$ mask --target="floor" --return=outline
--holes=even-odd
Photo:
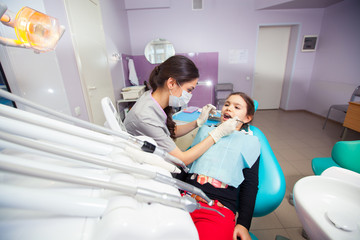
[[[296,181],[306,176],[313,175],[311,167],[311,160],[316,157],[329,157],[333,146],[336,142],[341,140],[340,136],[342,131],[342,125],[332,121],[328,121],[325,130],[321,130],[325,119],[304,111],[263,110],[257,110],[252,124],[256,126],[263,131],[267,138],[284,173],[286,181],[286,190],[285,197],[279,207],[272,213],[266,216],[252,219],[251,232],[255,234],[259,240],[275,240],[276,236],[280,235],[292,240],[304,240],[301,234],[302,230],[302,226],[296,214],[295,208],[288,202],[288,197]],[[345,140],[360,140],[360,133],[349,130],[346,135]]]

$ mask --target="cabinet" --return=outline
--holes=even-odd
[[[343,139],[345,138],[346,132],[348,128],[349,128],[355,131],[360,132],[360,102],[350,102],[349,105],[345,118],[343,125],[345,127],[345,131],[343,135]]]

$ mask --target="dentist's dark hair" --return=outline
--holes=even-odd
[[[181,85],[186,82],[191,81],[199,77],[199,73],[198,69],[194,63],[188,58],[184,56],[180,55],[176,55],[169,58],[165,61],[159,65],[154,68],[151,73],[148,82],[154,93],[158,88],[163,88],[165,83],[170,77],[174,79]],[[175,131],[176,123],[172,120],[173,108],[169,106],[164,109],[167,117],[166,125],[170,132],[170,137],[175,139]]]

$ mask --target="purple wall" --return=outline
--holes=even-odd
[[[133,55],[142,55],[146,44],[153,39],[161,37],[166,39],[173,43],[176,51],[185,53],[198,52],[219,52],[219,60],[218,79],[219,83],[232,82],[236,91],[241,91],[252,94],[257,38],[259,26],[270,25],[298,25],[299,32],[296,36],[297,43],[302,40],[303,35],[316,34],[320,33],[321,26],[324,9],[260,10],[255,10],[255,4],[253,0],[227,0],[225,4],[223,0],[210,0],[204,1],[204,9],[200,11],[191,11],[191,0],[185,0],[181,1],[171,0],[170,8],[158,9],[145,9],[128,11],[131,47]],[[294,70],[291,75],[291,81],[286,89],[288,93],[284,106],[289,110],[306,108],[306,99],[302,96],[306,96],[310,83],[315,57],[315,53],[301,53],[298,45],[294,62]],[[248,56],[242,63],[231,63],[231,50],[247,50]]]
[[[49,15],[56,16],[63,25],[65,25],[66,30],[59,43],[56,49],[56,53],[68,99],[69,105],[73,115],[75,115],[74,110],[78,105],[81,109],[81,115],[78,117],[88,121],[88,115],[81,84],[71,38],[71,32],[68,24],[64,2],[60,0],[52,1],[48,0],[44,0],[44,4]],[[101,2],[101,7],[106,43],[106,50],[110,60],[113,53],[131,53],[127,15],[123,1],[108,0]],[[124,85],[124,81],[123,65],[119,62],[109,60],[109,65],[113,82],[115,99],[120,99],[120,92]],[[116,26],[114,26],[114,22],[116,22]]]
[[[107,51],[110,57],[115,52],[126,54],[136,57],[142,55],[147,43],[156,38],[165,38],[174,44],[176,52],[185,53],[218,53],[218,82],[233,82],[236,90],[245,92],[251,95],[252,91],[258,29],[260,25],[296,25],[299,31],[294,41],[296,49],[293,58],[293,70],[287,74],[288,80],[284,88],[286,92],[286,99],[282,99],[282,107],[288,110],[299,109],[305,109],[318,114],[325,115],[330,105],[334,103],[346,103],[355,86],[360,84],[359,76],[360,48],[360,28],[357,26],[359,22],[360,2],[355,0],[346,0],[326,8],[312,9],[270,10],[256,10],[255,0],[227,0],[225,5],[223,0],[210,0],[204,1],[204,9],[200,11],[191,11],[191,0],[168,0],[169,7],[158,9],[148,9],[124,10],[123,1],[109,0],[100,0],[102,10]],[[63,2],[59,0],[53,1],[43,0],[46,10],[50,15],[57,16],[62,24],[66,25],[67,30],[58,45],[56,53],[71,111],[77,106],[86,109],[78,73],[65,10]],[[117,100],[121,88],[126,85],[123,70],[123,62],[109,62]],[[319,34],[318,48],[316,52],[304,53],[299,50],[303,35]],[[231,63],[229,53],[233,50],[248,50],[248,58],[243,63]],[[148,75],[139,72],[140,81],[146,80]],[[341,117],[335,115],[334,119],[341,121]]]
[[[130,54],[131,52],[127,14],[125,7],[124,1],[110,0],[101,1],[101,7],[106,43],[106,49],[108,53],[109,59],[113,59],[111,57],[115,52],[121,56],[121,54]],[[120,98],[121,89],[125,86],[125,82],[123,69],[123,65],[121,61],[110,60],[109,65],[113,82],[114,94],[116,100]]]
[[[199,69],[200,76],[198,85],[194,91],[193,96],[190,102],[189,101],[189,106],[194,106],[201,107],[209,103],[214,104],[214,90],[213,86],[218,83],[218,53],[214,52],[207,53],[188,53],[190,54],[179,53],[180,55],[184,55],[191,59]],[[133,59],[137,75],[139,80],[139,84],[143,86],[144,81],[148,81],[149,76],[151,72],[157,64],[152,64],[148,62],[144,55],[131,56],[124,54],[122,56],[124,72],[125,76],[125,85],[130,86],[129,78],[128,59],[129,58]],[[211,82],[210,86],[205,83]]]
[[[66,92],[67,98],[72,115],[76,116],[74,108],[80,107],[82,113],[77,118],[88,121],[89,119],[81,84],[80,76],[78,71],[77,64],[72,42],[70,28],[68,24],[67,16],[64,4],[62,0],[44,0],[44,5],[46,9],[46,13],[52,16],[56,16],[61,24],[65,26],[66,31],[60,40],[55,50],[56,54],[57,60],[63,81]],[[47,101],[45,98],[42,100]]]
[[[327,113],[329,106],[333,104],[344,104],[348,102],[353,91],[360,83],[360,30],[359,26],[360,20],[360,1],[348,0],[344,0],[343,2],[326,8],[324,15],[314,67],[313,73],[311,77],[312,80],[307,97],[307,109],[312,112],[323,115]],[[333,111],[330,118],[342,122],[344,118],[344,114],[342,114],[337,111]]]
[[[211,52],[207,53],[202,53],[186,54],[186,56],[190,58],[195,63],[199,70],[200,76],[197,88],[193,92],[193,96],[191,100],[188,105],[191,106],[203,107],[205,105],[209,103],[215,105],[214,92],[214,87],[218,82],[218,56],[219,56],[217,52]],[[211,85],[207,85],[207,83],[211,83]]]

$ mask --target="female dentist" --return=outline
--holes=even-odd
[[[204,106],[198,119],[192,122],[182,125],[177,126],[172,119],[173,107],[180,107],[186,105],[190,100],[199,78],[199,73],[197,68],[193,62],[185,56],[177,55],[168,58],[165,62],[154,68],[149,77],[149,83],[152,89],[144,93],[137,101],[126,116],[124,123],[126,128],[129,133],[135,136],[144,135],[153,138],[158,145],[170,154],[184,162],[187,165],[191,163],[197,159],[222,137],[231,134],[236,128],[238,123],[235,118],[225,122],[209,133],[209,136],[195,146],[184,152],[177,147],[173,139],[180,137],[188,133],[197,127],[201,127],[207,120],[210,113],[216,109],[215,107],[210,104]]]

